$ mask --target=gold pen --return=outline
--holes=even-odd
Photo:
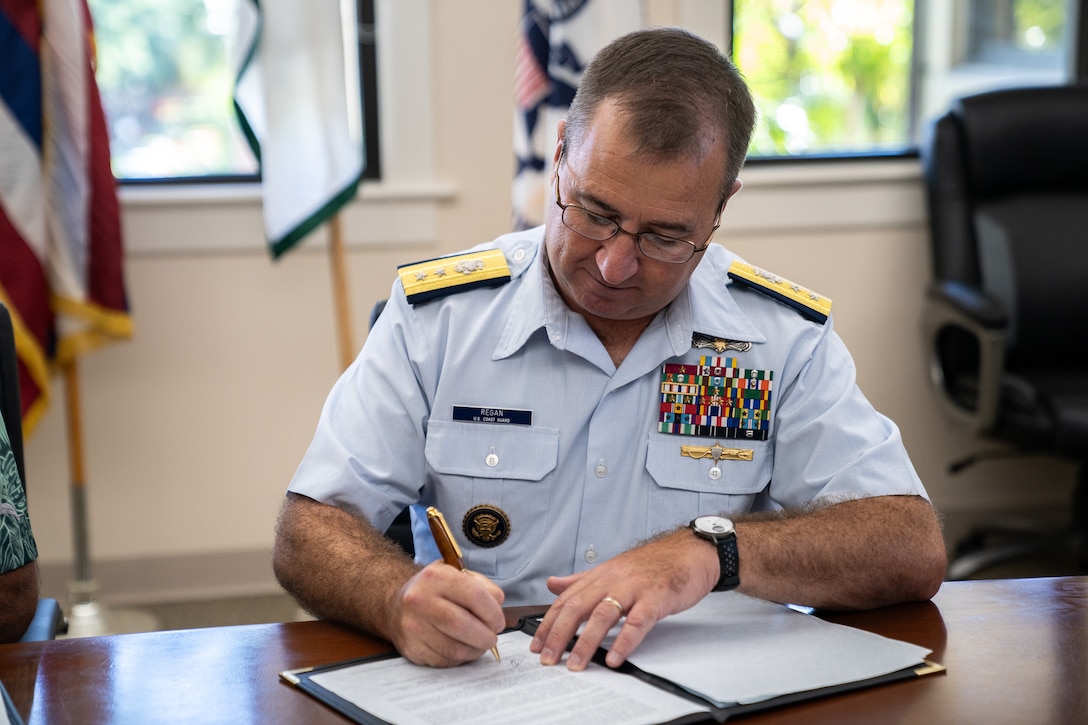
[[[463,565],[462,553],[442,513],[433,506],[427,508],[427,517],[429,526],[438,548],[445,563],[467,573],[467,569]],[[497,646],[490,648],[496,660],[501,661]]]

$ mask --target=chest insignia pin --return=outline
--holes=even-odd
[[[740,352],[746,352],[751,349],[753,343],[746,341],[738,341],[712,337],[703,333],[695,332],[692,336],[692,347],[698,349],[702,348],[713,349],[719,354],[728,350],[732,350]]]

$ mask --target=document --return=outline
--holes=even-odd
[[[575,715],[579,722],[639,725],[694,722],[711,718],[720,722],[736,714],[943,670],[941,666],[926,662],[927,649],[850,627],[831,623],[783,606],[732,592],[710,594],[695,607],[659,622],[622,667],[614,670],[601,664],[613,633],[584,672],[571,672],[562,664],[545,668],[528,648],[538,619],[529,619],[519,628],[499,635],[500,662],[489,656],[460,667],[439,670],[415,665],[396,655],[333,664],[308,671],[280,673],[285,679],[360,723],[478,723],[482,716],[491,722],[566,723]]]
[[[918,646],[827,621],[776,604],[732,592],[710,594],[694,607],[657,623],[628,660],[640,670],[663,678],[714,701],[719,707],[760,702],[793,692],[818,690],[889,674],[922,662],[931,651]]]
[[[572,673],[563,666],[541,666],[538,656],[529,651],[530,636],[516,630],[499,636],[500,662],[489,656],[458,668],[438,669],[417,666],[400,657],[356,665],[311,676],[311,681],[350,702],[384,722],[411,725],[456,724],[477,725],[485,715],[488,722],[546,723],[567,724],[577,712],[579,721],[636,725],[642,723],[665,722],[706,710],[700,704],[646,685],[635,678],[620,675],[592,662],[583,673]]]

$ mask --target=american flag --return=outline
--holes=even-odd
[[[515,59],[515,113],[514,148],[516,167],[512,196],[514,229],[525,229],[541,224],[550,199],[548,181],[557,138],[555,125],[564,117],[574,96],[586,65],[599,50],[616,37],[641,28],[643,20],[643,0],[524,0],[523,15],[519,26]]]
[[[0,0],[0,159],[0,297],[12,313],[19,364],[24,429],[30,432],[45,410],[50,398],[50,375],[53,365],[66,362],[108,341],[130,337],[131,329],[122,268],[123,252],[116,183],[111,170],[107,129],[94,75],[95,53],[91,15],[85,0]]]

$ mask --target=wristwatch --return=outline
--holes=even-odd
[[[737,540],[734,526],[731,520],[719,516],[705,515],[693,519],[689,525],[694,534],[713,543],[717,548],[720,566],[720,579],[712,591],[726,591],[734,589],[739,585],[739,566]]]

